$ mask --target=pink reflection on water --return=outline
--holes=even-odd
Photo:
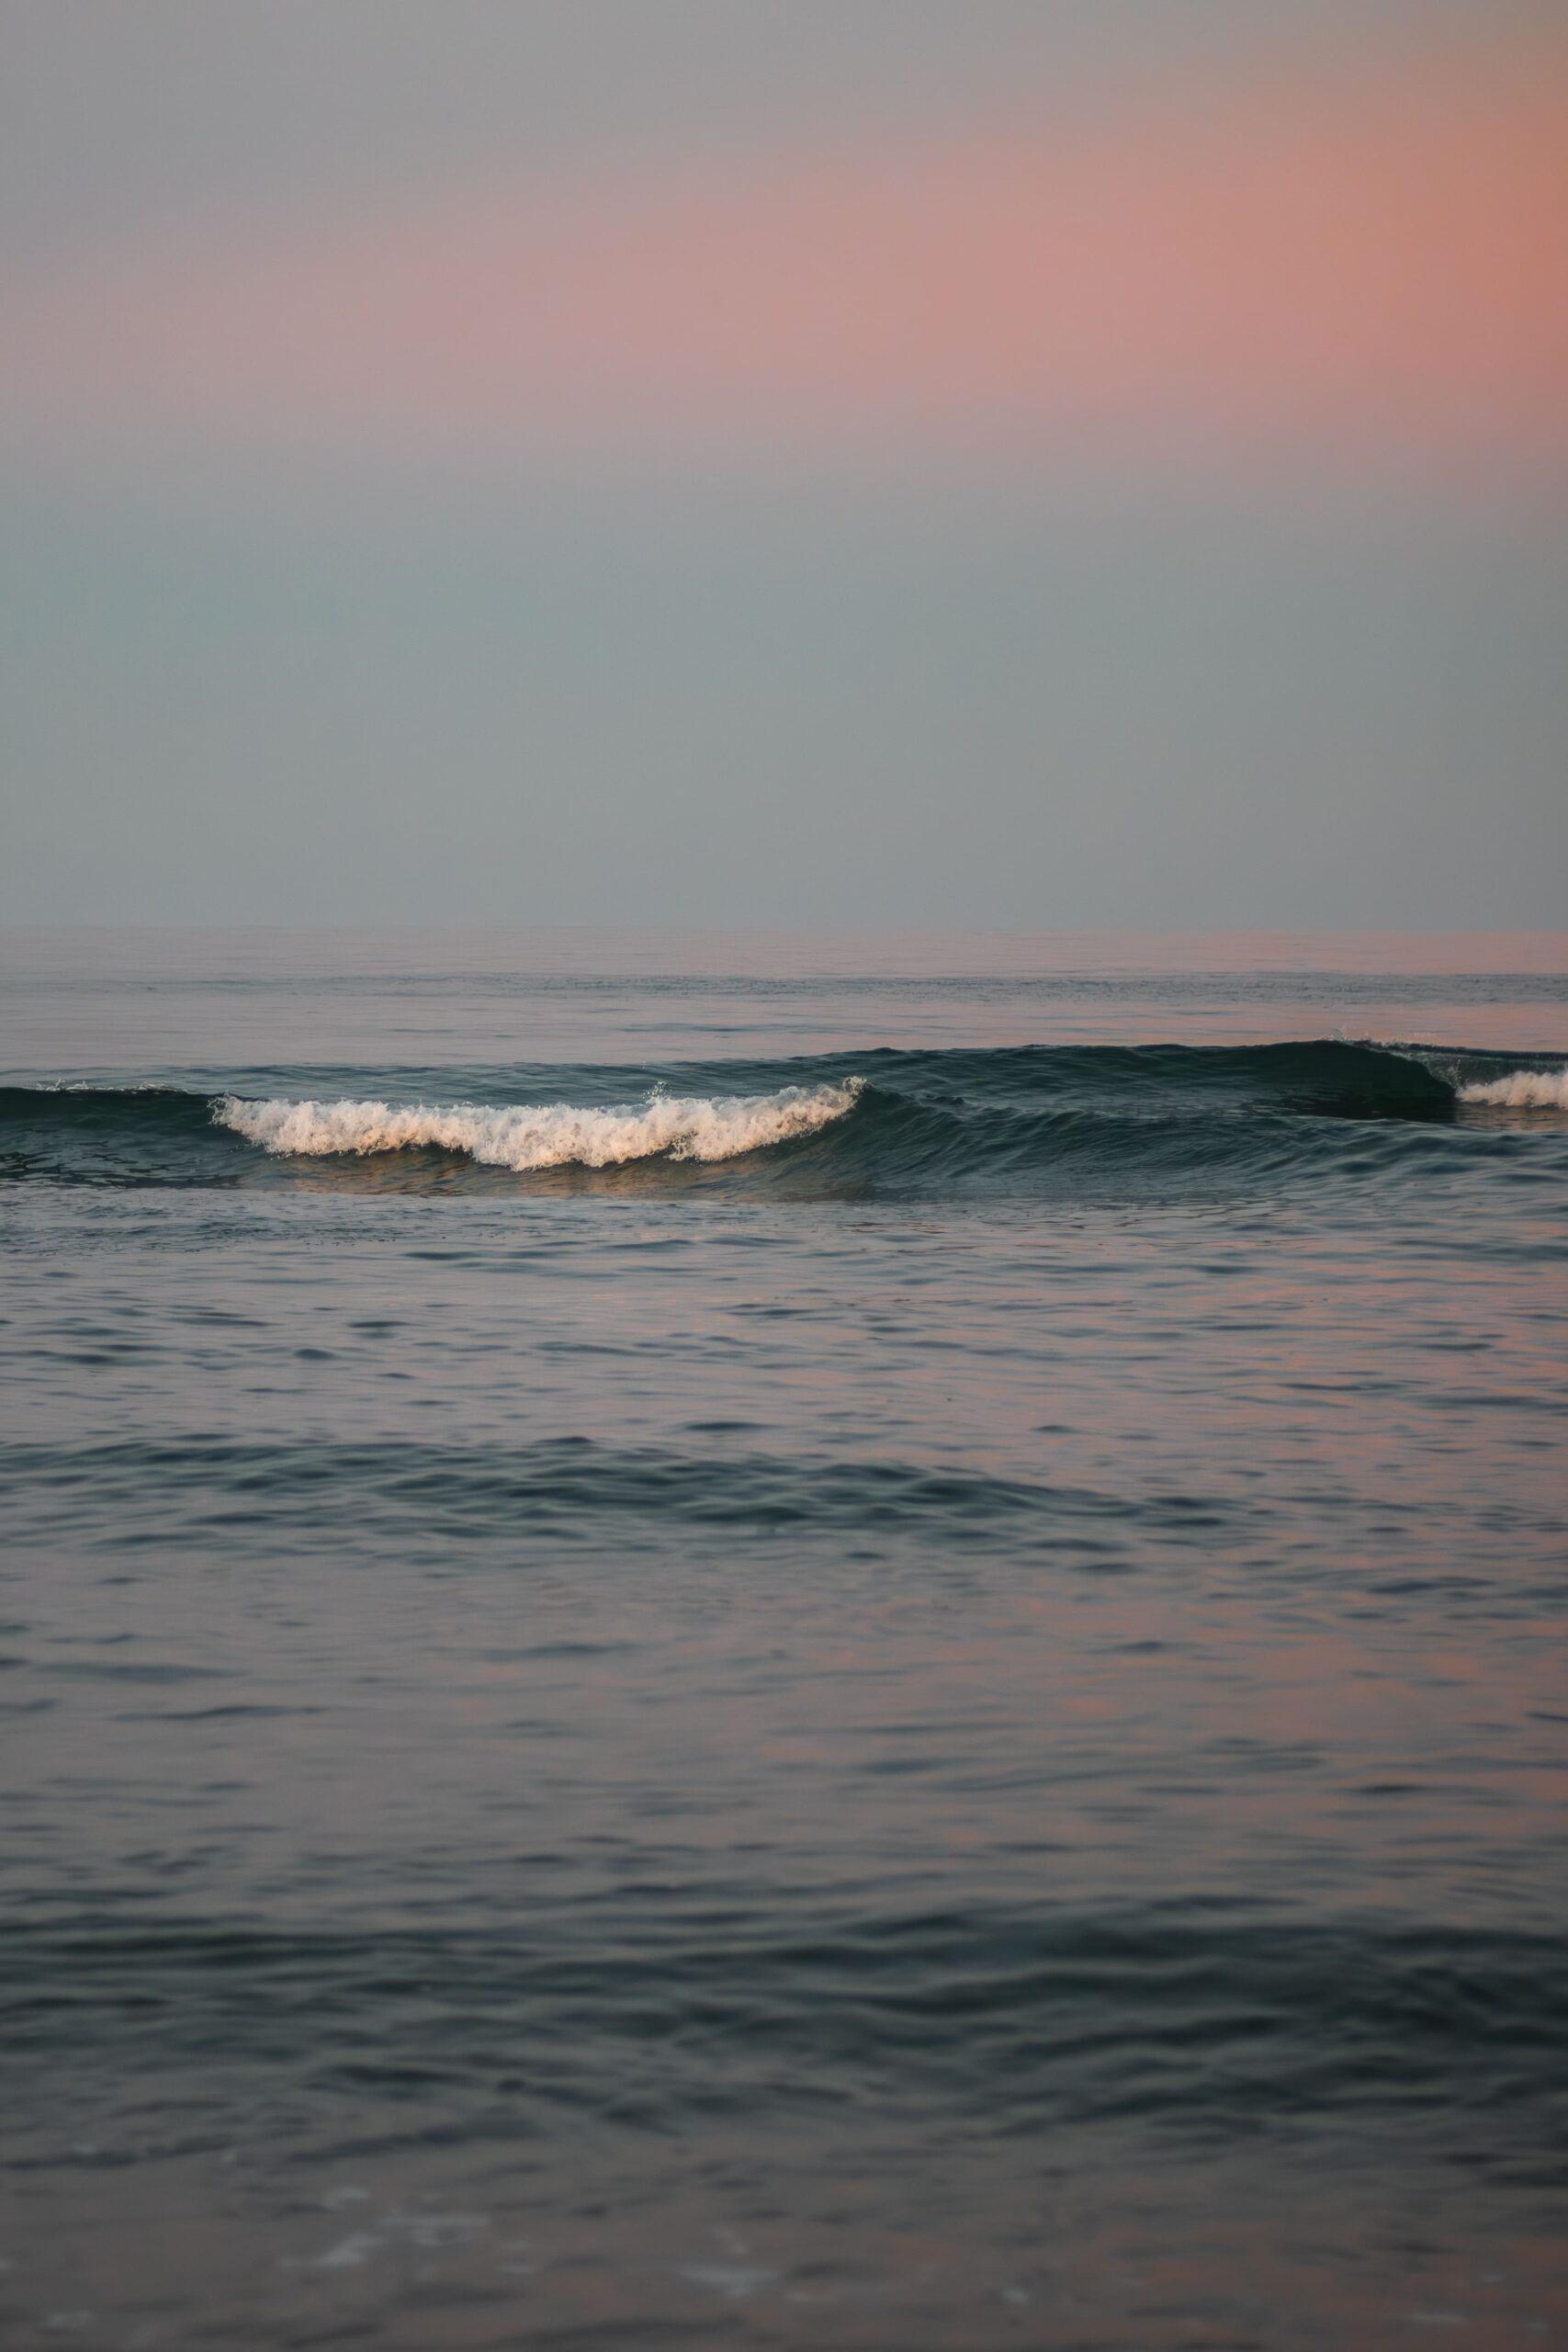
[[[892,1047],[1053,1044],[1248,1043],[1341,1035],[1530,1053],[1568,1050],[1568,1005],[1550,983],[1568,974],[1568,933],[1237,933],[690,930],[671,928],[123,930],[11,927],[0,931],[0,976],[10,1069],[40,1075],[298,1063],[468,1064],[554,1059],[631,1063]]]

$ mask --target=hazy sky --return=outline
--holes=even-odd
[[[0,766],[8,812],[0,917],[54,920],[951,921],[970,923],[1547,925],[1562,921],[1568,775],[1568,40],[1558,11],[1465,0],[11,0],[0,23]]]

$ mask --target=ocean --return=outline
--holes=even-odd
[[[1568,2342],[1568,939],[11,931],[4,939],[0,1973],[0,2341],[254,2352],[305,2346],[875,2348],[1513,2346]]]

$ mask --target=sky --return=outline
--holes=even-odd
[[[543,922],[1528,927],[1561,923],[1568,775],[1568,30],[1556,9],[1491,0],[12,0],[0,24],[0,751],[7,814],[0,920],[117,922]]]

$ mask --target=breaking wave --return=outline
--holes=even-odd
[[[840,1056],[645,1067],[526,1064],[464,1069],[334,1069],[329,1091],[319,1074],[271,1067],[204,1087],[0,1086],[0,1179],[130,1186],[322,1183],[377,1191],[491,1191],[536,1178],[547,1188],[601,1182],[621,1189],[638,1170],[654,1184],[703,1179],[768,1193],[948,1197],[975,1193],[1096,1201],[1190,1198],[1309,1180],[1365,1181],[1504,1163],[1554,1177],[1568,1142],[1568,1066],[1549,1058],[1318,1040],[1230,1048],[1082,1046],[865,1050]]]
[[[1539,1109],[1568,1111],[1568,1067],[1552,1069],[1518,1069],[1495,1079],[1469,1082],[1459,1087],[1459,1099],[1463,1103],[1509,1109]]]
[[[491,1107],[465,1103],[438,1107],[351,1100],[250,1101],[229,1094],[214,1104],[213,1118],[277,1156],[368,1155],[423,1146],[462,1154],[479,1163],[521,1172],[571,1165],[603,1168],[659,1156],[677,1160],[722,1161],[813,1134],[852,1109],[863,1082],[852,1078],[837,1085],[789,1086],[770,1094],[726,1097],[675,1097],[656,1091],[635,1107],[593,1107],[562,1103]]]

